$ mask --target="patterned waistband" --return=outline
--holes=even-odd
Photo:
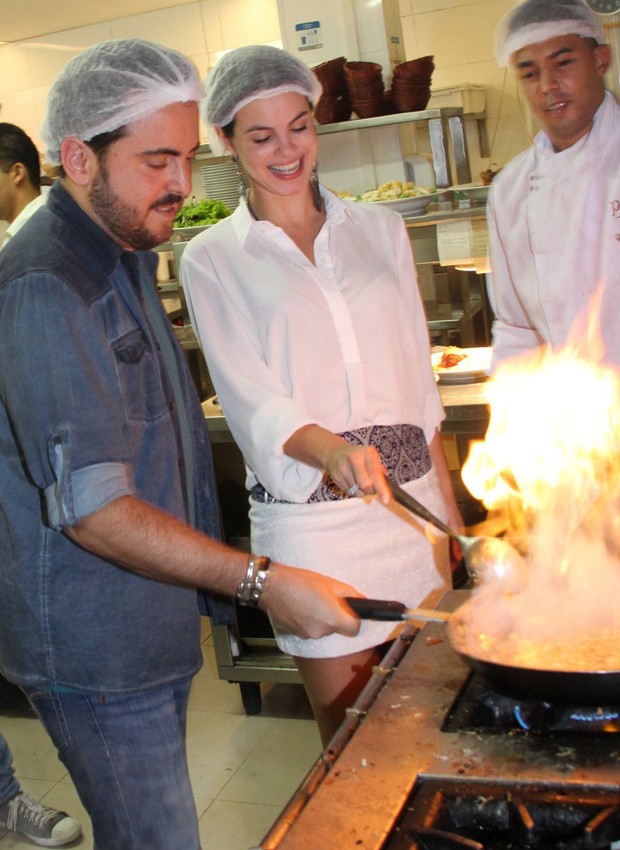
[[[341,433],[340,436],[352,445],[371,445],[377,449],[387,473],[395,481],[400,484],[420,478],[430,470],[432,464],[429,450],[423,430],[417,426],[409,424],[388,426],[376,425]],[[349,498],[326,474],[317,488],[308,499],[308,503],[339,500]],[[259,482],[251,488],[251,495],[254,500],[263,503],[283,503],[287,501],[274,498]]]

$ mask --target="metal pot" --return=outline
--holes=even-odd
[[[416,609],[407,609],[402,603],[386,600],[347,598],[347,602],[363,619],[402,620],[432,620],[446,622],[448,635],[452,647],[473,669],[485,678],[491,688],[514,699],[526,701],[540,701],[563,706],[620,706],[620,671],[560,671],[518,667],[481,659],[471,654],[465,647],[467,633],[473,631],[477,634],[475,623],[470,622],[466,614],[458,611],[453,614]]]

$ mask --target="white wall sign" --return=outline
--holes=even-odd
[[[314,21],[297,24],[295,26],[295,32],[297,45],[297,49],[301,51],[306,50],[318,49],[322,47],[321,26],[320,21]]]

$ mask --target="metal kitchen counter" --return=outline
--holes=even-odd
[[[483,437],[489,421],[488,402],[485,392],[485,380],[466,384],[439,384],[439,389],[446,416],[442,429],[442,433],[468,437]],[[208,399],[202,405],[212,442],[234,442],[221,408],[213,399]]]
[[[438,789],[457,798],[467,786],[477,811],[482,811],[485,794],[497,790],[495,799],[524,798],[531,789],[547,789],[552,804],[561,803],[563,797],[585,803],[584,843],[553,843],[552,847],[608,847],[599,840],[587,841],[598,817],[602,822],[620,806],[618,754],[618,739],[611,735],[559,732],[538,735],[476,724],[448,725],[447,720],[468,681],[470,666],[453,650],[444,624],[420,623],[420,633],[403,632],[404,648],[392,646],[325,751],[262,842],[257,850],[380,850],[385,847],[418,847],[416,840],[405,834],[393,841],[386,840],[415,786],[431,788],[429,808],[419,799],[421,829],[417,835],[432,834],[428,847],[483,847],[482,843],[426,828],[433,826],[432,812],[442,804]],[[484,843],[485,847],[544,847],[550,845],[529,841],[535,823],[519,833],[517,818],[508,830],[515,843]],[[447,591],[437,608],[452,612],[467,599],[467,591]],[[598,793],[607,802],[587,808]]]

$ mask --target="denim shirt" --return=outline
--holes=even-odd
[[[0,666],[6,678],[31,687],[78,689],[87,692],[129,692],[170,682],[194,673],[201,664],[197,592],[139,576],[76,546],[62,530],[122,495],[131,494],[186,522],[189,514],[179,421],[172,387],[139,288],[146,278],[153,286],[156,257],[152,252],[126,252],[83,212],[59,183],[51,191],[47,202],[0,253]],[[198,529],[219,538],[219,517],[209,442],[202,412],[182,352],[167,321],[189,421],[194,465],[193,511]],[[208,610],[217,622],[229,619],[230,602],[208,597]]]

